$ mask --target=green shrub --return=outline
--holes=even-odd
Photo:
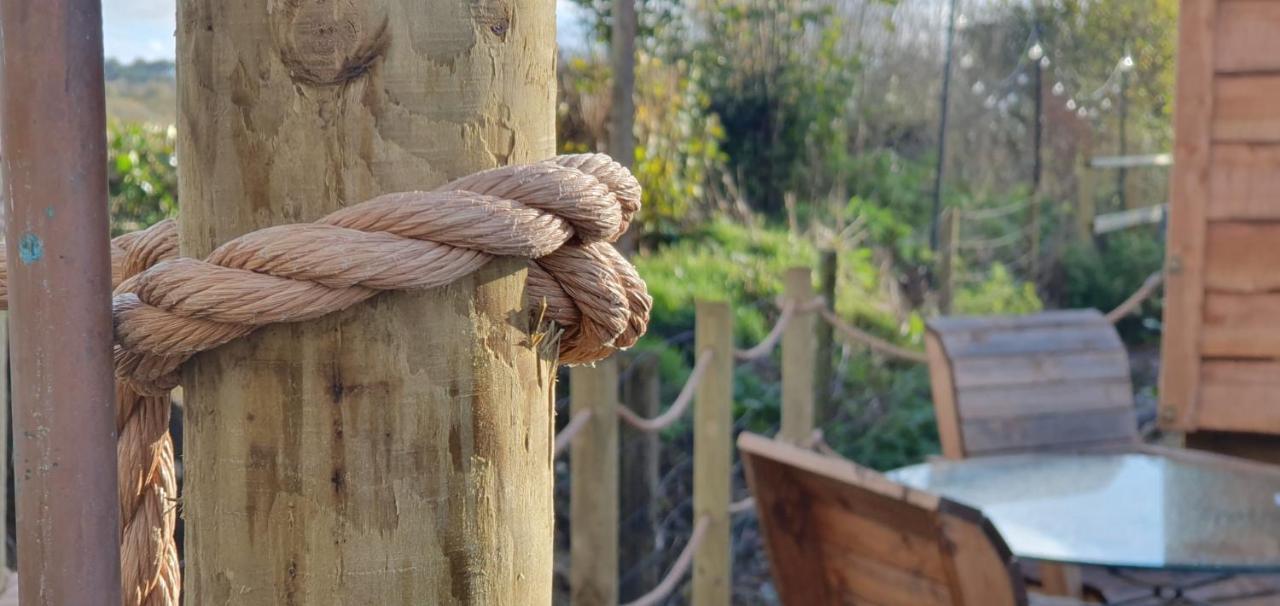
[[[176,216],[177,211],[176,132],[175,127],[112,121],[108,124],[108,187],[112,234],[118,234],[147,227],[165,218]]]
[[[1164,244],[1151,231],[1130,231],[1110,235],[1096,247],[1084,245],[1074,247],[1067,251],[1062,261],[1062,302],[1064,307],[1079,308],[1095,308],[1105,312],[1120,304],[1139,288],[1148,276],[1162,267],[1164,256]],[[1157,295],[1144,303],[1137,312],[1120,321],[1117,326],[1123,336],[1131,340],[1144,340],[1153,338],[1159,334],[1163,299]]]

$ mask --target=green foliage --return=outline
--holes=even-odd
[[[887,470],[919,462],[929,455],[940,451],[927,367],[923,365],[899,364],[886,366],[865,355],[852,359],[846,367],[844,380],[840,386],[836,422],[829,423],[823,428],[827,441],[843,455],[875,469]]]
[[[669,65],[654,57],[642,55],[637,65],[636,118],[635,128],[637,143],[633,171],[644,189],[643,207],[639,217],[646,234],[673,234],[691,218],[704,218],[709,212],[701,203],[708,203],[715,180],[725,173],[727,157],[720,147],[725,133],[716,115],[709,112],[709,101],[699,84],[701,74],[698,67],[681,63]]]
[[[1109,235],[1098,248],[1087,245],[1077,246],[1069,250],[1062,261],[1063,283],[1062,297],[1064,306],[1076,308],[1095,308],[1105,312],[1117,306],[1131,295],[1149,275],[1163,266],[1164,245],[1151,230],[1135,230]],[[1120,321],[1117,326],[1123,335],[1130,340],[1151,338],[1158,335],[1164,299],[1157,296],[1144,303],[1138,312]]]
[[[171,126],[166,127],[142,124],[126,124],[111,120],[108,126],[108,170],[109,206],[113,235],[146,227],[165,218],[174,216],[177,211],[177,182],[175,146],[176,130]]]
[[[708,99],[701,89],[698,67],[682,62],[669,64],[642,52],[637,61],[635,100],[635,130],[637,145],[631,169],[643,187],[642,209],[638,219],[645,239],[675,234],[704,220],[710,213],[715,186],[726,172],[726,157],[721,147],[724,132],[717,117],[708,111]],[[604,148],[606,136],[611,76],[607,65],[599,61],[576,57],[564,62],[560,70],[561,99],[558,124],[560,148],[563,153],[577,153]]]
[[[843,25],[827,3],[814,0],[718,0],[699,15],[703,29],[714,34],[700,37],[691,50],[704,72],[711,110],[718,114],[725,129],[725,147],[744,195],[753,206],[772,214],[782,210],[783,193],[791,190],[810,195],[830,188],[832,170],[842,165],[847,153],[847,128],[844,124],[845,106],[853,94],[856,57],[839,47]]]
[[[1041,310],[1043,306],[1033,283],[1018,281],[1003,265],[998,263],[991,266],[982,282],[959,289],[953,302],[953,309],[956,314],[970,315],[1021,314],[1033,313]]]

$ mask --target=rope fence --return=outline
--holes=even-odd
[[[1104,316],[1110,323],[1114,324],[1135,311],[1147,300],[1151,298],[1164,281],[1163,272],[1158,270],[1150,275],[1144,282],[1141,287],[1115,308]]]
[[[653,589],[636,600],[624,604],[623,606],[653,606],[665,599],[675,590],[692,565],[694,555],[705,540],[710,520],[707,516],[703,516],[698,519],[688,542],[671,568],[658,585]]]
[[[628,408],[621,406],[616,408],[617,415],[629,425],[639,430],[649,432],[658,431],[671,425],[685,414],[704,375],[713,358],[713,352],[708,350],[700,354],[690,375],[674,402],[664,413],[651,419],[645,419]]]
[[[621,423],[650,434],[672,426],[698,405],[693,430],[692,464],[694,481],[691,493],[702,498],[709,486],[702,485],[713,477],[731,477],[736,472],[731,460],[715,452],[727,446],[735,423],[731,417],[734,363],[763,359],[781,348],[782,391],[793,396],[783,398],[782,425],[777,438],[796,443],[829,457],[841,457],[826,441],[821,430],[813,429],[813,396],[797,398],[793,394],[816,393],[813,367],[815,342],[814,321],[820,318],[845,342],[854,343],[892,359],[914,363],[929,363],[925,352],[898,345],[855,326],[838,315],[821,295],[816,297],[806,268],[803,276],[788,274],[787,291],[776,305],[780,315],[761,342],[745,350],[733,347],[731,312],[724,306],[717,316],[705,316],[700,302],[695,328],[698,353],[692,369],[675,400],[661,413],[649,419],[621,404],[596,410],[613,410]],[[703,504],[689,540],[662,579],[650,591],[623,606],[653,606],[669,598],[691,573],[695,593],[724,579],[713,579],[703,569],[716,570],[716,562],[731,560],[732,540],[707,530],[723,516],[730,519],[755,510],[756,500],[749,495],[734,502],[725,492],[709,505]],[[1113,323],[1128,315],[1157,292],[1163,276],[1156,271],[1126,301],[1105,316]],[[590,409],[576,412],[555,438],[555,454],[560,455],[583,433],[591,418]],[[570,575],[573,581],[593,584],[592,590],[617,591],[618,578],[583,580],[580,575]],[[593,507],[619,507],[617,500],[586,486]],[[617,534],[613,535],[614,544],[593,544],[592,554],[617,549]],[[673,467],[668,476],[688,474],[690,465]],[[693,566],[696,558],[708,557],[707,566]],[[600,452],[597,456],[617,458],[618,452]],[[707,425],[708,411],[716,409],[713,422]],[[639,410],[658,410],[657,402]],[[713,325],[717,334],[707,335]],[[720,355],[731,358],[727,364]]]

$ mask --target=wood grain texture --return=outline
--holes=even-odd
[[[954,368],[938,335],[934,330],[929,330],[925,337],[926,354],[928,359],[931,392],[943,456],[955,459],[965,458],[965,449],[956,400]]]
[[[782,335],[781,356],[782,393],[781,397],[782,415],[780,437],[792,443],[801,444],[808,440],[814,428],[814,386],[816,349],[815,344],[814,311],[794,312]],[[787,299],[792,305],[800,306],[810,303],[814,296],[810,271],[806,266],[787,269],[785,277],[785,290]]]
[[[1220,143],[1213,146],[1210,175],[1209,192],[1205,202],[1206,218],[1211,221],[1246,220],[1280,220],[1280,159],[1280,145],[1229,143]]]
[[[571,603],[576,606],[612,606],[618,603],[618,527],[619,517],[618,494],[618,419],[615,412],[619,402],[618,364],[613,357],[590,367],[580,366],[570,369],[571,415],[588,410],[592,413],[586,427],[573,441],[570,454],[571,571],[570,575]]]
[[[531,347],[531,321],[523,302],[524,263],[505,259],[443,289],[389,294],[319,321],[273,327],[192,360],[185,375],[187,604],[548,604],[551,598],[552,493],[550,392],[553,366]],[[203,256],[222,241],[267,225],[310,220],[383,192],[425,189],[480,169],[554,154],[554,6],[535,0],[465,2],[181,0],[177,20],[180,182],[183,255]]]
[[[1280,434],[1280,364],[1272,360],[1210,360],[1205,361],[1203,367],[1203,401],[1196,424],[1201,430],[1234,431]]]
[[[1205,358],[1271,358],[1280,357],[1280,325],[1276,322],[1280,309],[1280,293],[1249,294],[1210,292],[1206,295],[1202,338],[1200,351]]]
[[[1171,199],[1169,208],[1165,276],[1165,301],[1161,350],[1160,389],[1161,422],[1166,430],[1188,429],[1199,393],[1200,354],[1199,343],[1202,319],[1205,211],[1210,195],[1211,126],[1214,114],[1214,34],[1216,27],[1218,2],[1203,0],[1186,0],[1181,3],[1179,19],[1177,76],[1174,115],[1175,138],[1174,153],[1175,167],[1171,174]]]
[[[1101,445],[1138,440],[1127,353],[1113,326],[1096,310],[1074,310],[1017,316],[994,316],[986,318],[939,318],[929,321],[926,342],[935,407],[943,453],[950,458],[1045,450],[1089,450]]]
[[[846,460],[822,456],[789,444],[743,433],[738,441],[758,509],[779,595],[783,604],[875,604],[885,606],[1012,606],[1026,603],[1027,598],[1009,549],[981,513],[966,506],[897,484],[877,473]]]
[[[692,591],[692,605],[697,606],[729,606],[732,593],[730,519],[728,509],[730,503],[732,462],[733,342],[732,311],[727,303],[699,301],[696,305],[695,348],[696,352],[712,351],[711,361],[696,393],[694,420],[694,519],[708,518],[709,523],[705,538],[694,556]]]
[[[1280,255],[1280,222],[1209,222],[1207,229],[1206,241],[1205,286],[1209,291],[1248,294],[1280,291]]]
[[[1217,30],[1214,37],[1214,59],[1216,70],[1220,73],[1255,72],[1269,72],[1280,71],[1280,4],[1272,0],[1219,0]]]
[[[1280,97],[1280,74],[1263,73],[1265,74],[1220,75],[1213,79],[1214,100],[1213,104],[1212,137],[1215,142],[1280,143],[1280,113],[1274,101]]]

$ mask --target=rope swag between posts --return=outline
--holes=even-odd
[[[461,178],[432,191],[387,194],[337,211],[311,223],[274,226],[246,234],[217,247],[205,260],[178,257],[177,226],[172,220],[113,239],[112,244],[119,473],[122,520],[122,577],[125,604],[178,604],[180,588],[179,567],[174,535],[177,492],[172,441],[168,433],[169,391],[178,384],[178,369],[191,356],[234,340],[268,324],[305,321],[340,311],[386,290],[426,289],[449,284],[478,270],[498,255],[529,258],[525,298],[560,328],[559,361],[568,365],[594,362],[634,344],[647,328],[652,301],[637,271],[612,245],[627,229],[640,204],[640,185],[627,169],[601,153],[561,156],[538,163],[492,169]],[[0,257],[0,304],[7,308],[7,273]]]

